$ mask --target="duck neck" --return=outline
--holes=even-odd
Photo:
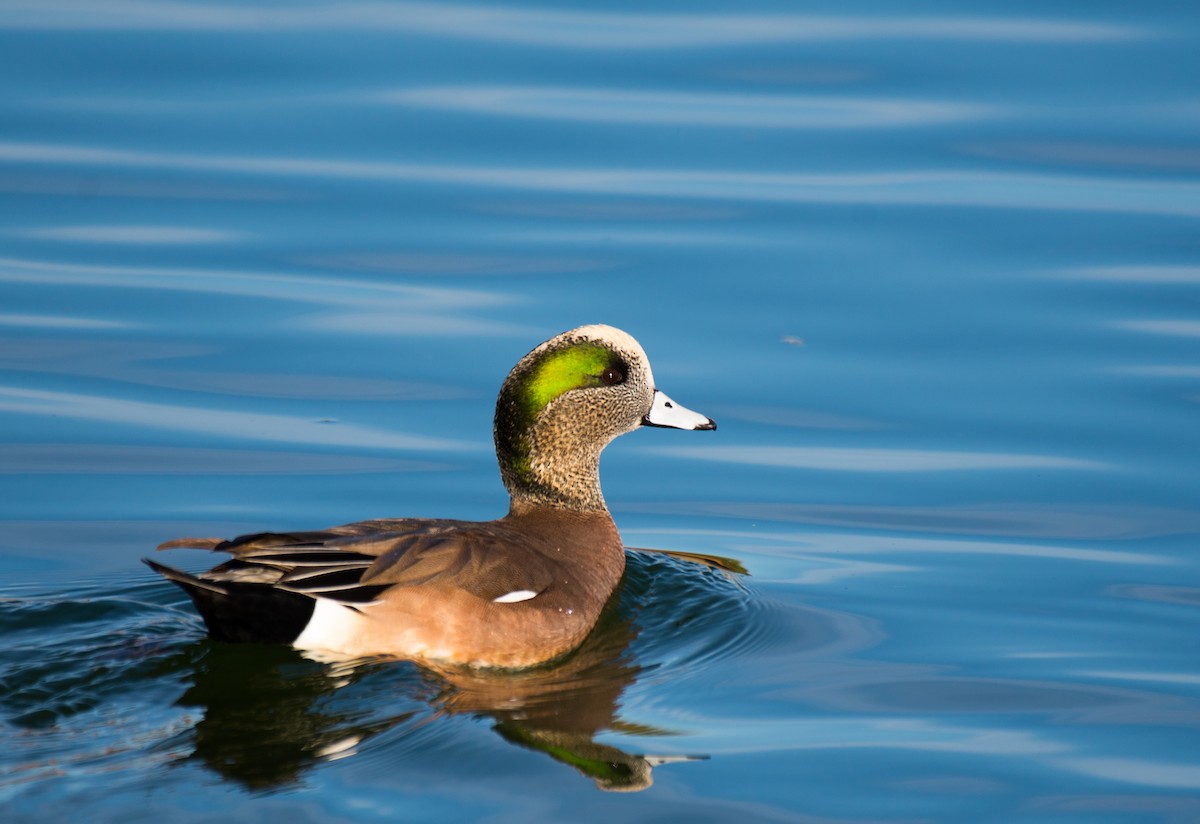
[[[497,456],[503,480],[515,506],[523,504],[584,512],[608,512],[600,486],[599,467],[600,453],[618,433],[584,403],[571,401],[570,396],[560,397],[533,415],[514,394],[519,383],[510,379],[502,389],[498,399],[494,429]]]
[[[513,511],[525,506],[551,507],[580,512],[608,512],[601,489],[599,474],[599,461],[602,445],[580,447],[577,440],[573,450],[549,433],[540,432],[529,438],[528,451],[507,471],[502,468],[502,476],[511,498]]]

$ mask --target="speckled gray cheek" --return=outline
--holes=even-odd
[[[606,445],[616,437],[637,427],[648,406],[649,393],[634,385],[621,385],[609,388],[581,390],[563,395],[548,407],[530,434],[530,467],[535,489],[547,502],[585,509],[603,509],[604,503],[599,482],[599,457]]]
[[[513,369],[498,395],[494,431],[502,478],[515,503],[538,504],[584,511],[605,509],[599,481],[599,457],[606,445],[619,435],[637,428],[650,408],[654,393],[650,368],[636,342],[629,348],[608,327],[583,327],[595,334],[567,334],[551,340],[529,352]],[[601,346],[613,354],[610,365],[624,372],[624,381],[614,385],[583,386],[563,392],[537,411],[526,402],[526,384],[537,371],[539,364],[554,353],[578,346]]]
[[[583,391],[562,396],[547,408],[529,435],[529,463],[534,487],[547,503],[585,509],[604,509],[604,502],[599,483],[599,458],[603,449],[617,433],[612,428],[609,409],[586,398]]]

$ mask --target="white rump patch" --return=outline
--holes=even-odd
[[[526,601],[536,597],[539,593],[529,590],[517,590],[498,597],[492,600],[495,603],[503,603],[501,604],[516,603]]]
[[[303,650],[316,650],[339,651],[344,650],[355,641],[355,631],[360,627],[361,615],[354,610],[334,601],[322,598],[316,598],[314,606],[314,610],[309,622],[301,634],[292,642],[295,648]]]

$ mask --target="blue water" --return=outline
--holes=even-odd
[[[0,786],[5,821],[89,820],[498,821],[915,821],[1184,822],[1200,820],[1200,93],[1200,6],[1177,3],[881,3],[509,4],[7,1],[0,4]],[[628,546],[724,558],[715,567],[656,552],[634,552],[621,594],[583,650],[561,666],[519,676],[439,674],[402,662],[339,669],[284,651],[210,643],[185,596],[137,562],[165,538],[322,526],[379,516],[497,517],[506,507],[490,444],[492,401],[506,370],[533,345],[575,324],[620,325],[643,342],[662,390],[720,423],[717,433],[634,432],[605,453],[603,488]],[[169,559],[197,570],[213,560],[198,552]]]

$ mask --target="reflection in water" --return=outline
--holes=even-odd
[[[620,591],[582,647],[553,665],[518,672],[422,667],[411,662],[379,659],[325,665],[284,646],[224,644],[201,638],[193,612],[175,608],[179,595],[158,583],[127,586],[121,572],[62,591],[9,587],[0,593],[0,724],[16,734],[0,775],[0,804],[27,787],[50,787],[55,777],[102,777],[109,791],[138,785],[149,771],[160,775],[162,765],[200,765],[256,793],[294,786],[321,764],[354,756],[384,760],[395,769],[403,757],[458,759],[478,750],[478,741],[464,735],[477,721],[487,723],[505,742],[546,755],[592,779],[602,790],[641,790],[651,785],[653,768],[699,756],[630,752],[597,738],[604,734],[664,740],[677,732],[622,717],[622,697],[643,674],[695,673],[725,661],[762,627],[752,625],[746,590],[736,580],[737,561],[695,554],[633,550]],[[182,773],[173,779],[190,787],[196,779]],[[132,529],[114,530],[127,541]]]
[[[620,601],[611,603],[592,634],[578,650],[553,665],[518,671],[441,667],[378,659],[322,664],[285,647],[197,642],[182,653],[192,684],[177,703],[202,708],[203,717],[192,730],[193,748],[190,756],[222,775],[257,791],[292,785],[317,763],[353,756],[368,738],[398,727],[415,736],[438,715],[457,715],[488,720],[505,741],[545,754],[592,779],[598,788],[608,791],[637,791],[651,786],[654,767],[704,756],[634,754],[595,739],[608,730],[644,736],[671,736],[672,732],[620,719],[620,698],[643,669],[628,649],[640,633],[634,618],[649,590],[658,586],[684,592],[675,608],[683,611],[680,621],[700,630],[699,620],[687,621],[688,605],[699,594],[710,600],[721,595],[702,582],[743,569],[735,560],[689,553],[669,554],[714,570],[693,581],[677,580],[670,588],[653,579],[677,574],[693,564],[674,565],[647,549],[631,554],[631,574],[623,586]],[[725,610],[737,621],[737,610]]]
[[[270,789],[295,783],[304,770],[344,749],[342,741],[355,741],[412,717],[417,711],[411,707],[381,720],[359,718],[361,714],[328,706],[328,699],[341,683],[320,666],[306,661],[288,648],[256,645],[241,646],[202,642],[184,652],[200,651],[193,665],[192,684],[177,702],[181,706],[202,708],[203,716],[190,732],[192,751],[188,757],[200,760],[220,774],[253,789]]]
[[[444,711],[494,719],[496,731],[507,740],[533,750],[540,751],[590,777],[602,790],[642,790],[652,784],[653,757],[632,754],[594,740],[599,733],[621,727],[617,711],[621,694],[635,680],[641,668],[630,659],[626,649],[637,633],[632,623],[611,609],[580,650],[559,664],[526,672],[500,673],[478,670],[442,670],[437,673],[443,685],[435,703]]]

